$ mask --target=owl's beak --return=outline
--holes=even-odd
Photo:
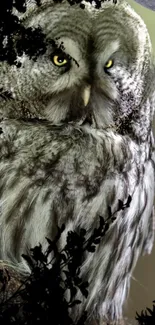
[[[89,102],[91,90],[91,86],[89,85],[85,87],[83,93],[82,94],[82,98],[84,102],[84,106],[87,106],[88,102]]]

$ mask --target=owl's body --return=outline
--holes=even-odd
[[[46,53],[34,61],[26,56],[18,59],[22,63],[21,68],[2,63],[0,75],[3,91],[11,94],[9,99],[2,98],[0,105],[0,114],[3,119],[1,123],[0,154],[0,187],[1,205],[0,228],[0,258],[11,261],[21,268],[26,267],[21,255],[40,242],[46,247],[46,237],[53,239],[57,230],[56,226],[65,223],[66,227],[59,246],[64,247],[67,231],[86,228],[88,237],[99,223],[99,216],[107,217],[109,205],[114,213],[118,207],[118,199],[125,203],[130,194],[132,199],[130,207],[117,213],[116,221],[112,223],[106,235],[102,240],[94,254],[88,252],[81,269],[82,278],[89,281],[89,295],[73,314],[74,320],[81,316],[82,309],[87,309],[89,320],[94,318],[101,320],[105,317],[111,319],[117,319],[122,316],[122,306],[127,294],[133,269],[140,254],[151,251],[153,243],[154,161],[154,141],[152,131],[155,92],[155,80],[150,40],[145,25],[127,4],[121,1],[116,5],[109,3],[100,10],[83,10],[76,6],[71,7],[66,3],[57,5],[46,4],[40,9],[33,9],[24,19],[25,26],[41,26],[48,40],[54,39],[56,46],[49,42]],[[64,56],[68,65],[58,67],[54,61],[61,53],[61,64]],[[63,49],[59,44],[63,41]],[[112,61],[110,68],[107,63]]]

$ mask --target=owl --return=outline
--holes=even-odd
[[[34,58],[25,53],[17,56],[16,64],[11,65],[6,61],[0,62],[1,99],[0,106],[0,258],[13,264],[22,272],[30,272],[22,256],[39,243],[46,249],[47,242],[45,238],[54,239],[58,227],[65,223],[65,229],[59,242],[60,249],[65,246],[67,233],[85,227],[88,239],[99,222],[99,216],[108,217],[109,205],[116,218],[93,254],[89,252],[85,255],[81,269],[81,277],[89,282],[89,293],[86,299],[79,294],[78,298],[83,302],[73,311],[72,318],[76,322],[86,309],[89,321],[97,320],[99,324],[104,320],[119,320],[122,316],[123,304],[128,294],[132,273],[138,258],[142,254],[151,252],[154,235],[153,226],[154,176],[154,140],[152,130],[152,125],[155,102],[155,71],[150,37],[143,21],[124,0],[104,2],[99,10],[94,5],[86,2],[82,8],[77,4],[71,5],[65,0],[60,3],[44,0],[39,7],[34,1],[27,1],[27,11],[18,16],[25,28],[41,28],[46,38],[46,51]],[[130,207],[117,212],[119,200],[126,202],[130,194],[131,198]],[[15,50],[18,39],[17,34],[14,40]]]

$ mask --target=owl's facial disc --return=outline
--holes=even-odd
[[[134,107],[137,107],[141,99],[142,83],[142,78],[147,69],[151,60],[150,55],[150,47],[149,38],[144,26],[136,15],[128,8],[108,5],[104,10],[96,11],[95,15],[89,12],[70,5],[65,8],[61,5],[48,5],[37,11],[24,20],[25,27],[41,27],[47,42],[46,52],[35,60],[24,54],[18,59],[21,64],[20,68],[13,66],[8,66],[3,69],[4,65],[2,63],[1,76],[1,86],[5,94],[10,92],[11,96],[7,102],[4,98],[0,104],[0,116],[12,118],[34,118],[45,119],[53,123],[57,123],[77,121],[91,115],[92,121],[97,128],[103,128],[115,123],[117,117],[128,115]],[[137,24],[138,28],[135,28],[135,20]],[[126,15],[126,23],[124,23]]]

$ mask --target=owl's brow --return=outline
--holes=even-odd
[[[57,42],[61,39],[58,37],[56,38],[54,39],[56,40],[51,40],[50,42],[55,49],[59,50],[67,56],[69,60],[73,60],[78,67],[79,67],[79,64],[76,59],[71,56],[67,53],[66,54],[64,43],[62,40],[61,43],[59,43]]]

